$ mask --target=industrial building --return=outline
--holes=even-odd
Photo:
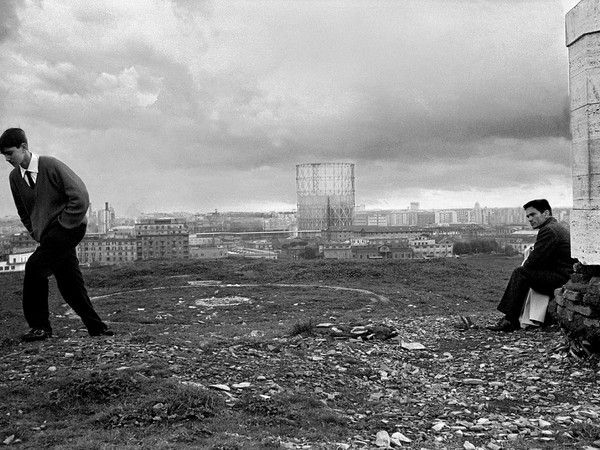
[[[311,164],[300,164],[296,166],[297,210],[298,231],[315,230],[325,230],[331,227],[340,227],[351,226],[353,221],[355,202],[354,163],[313,163]]]

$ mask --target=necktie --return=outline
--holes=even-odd
[[[28,182],[29,185],[32,190],[35,186],[35,183],[33,179],[32,174],[30,171],[26,171],[25,174],[27,178]]]

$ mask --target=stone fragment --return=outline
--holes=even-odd
[[[463,448],[466,450],[474,450],[476,449],[475,445],[474,445],[468,441],[465,441],[463,445]]]
[[[230,387],[224,384],[214,384],[208,386],[219,390],[227,391],[229,391],[231,390]]]
[[[442,430],[446,425],[444,422],[440,422],[432,426],[432,428],[434,431],[438,431],[438,432]]]
[[[475,378],[466,378],[462,380],[462,383],[468,385],[480,385],[485,383],[484,380],[479,379]]]
[[[551,423],[542,419],[539,419],[538,421],[538,425],[543,428],[551,426]]]
[[[583,410],[584,411],[579,411],[579,415],[580,415],[587,418],[594,419],[598,419],[599,416],[598,413],[597,413],[593,411],[589,411]]]
[[[426,348],[423,344],[416,342],[401,342],[402,349],[403,348],[404,348],[408,350],[425,350]]]
[[[376,446],[385,448],[390,447],[390,437],[387,431],[383,430],[378,432],[377,433],[375,443]]]
[[[404,435],[400,432],[394,432],[391,436],[391,438],[395,439],[401,442],[408,443],[412,442],[412,440]]]

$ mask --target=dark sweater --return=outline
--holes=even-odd
[[[570,233],[567,227],[557,222],[554,217],[550,217],[546,221],[539,229],[533,250],[522,266],[535,270],[546,270],[566,276],[570,275],[573,271],[573,265],[575,260],[571,258]]]
[[[89,198],[87,190],[82,180],[66,165],[54,157],[46,156],[40,156],[37,178],[34,189],[31,189],[21,175],[20,167],[16,167],[9,175],[11,189],[17,210],[22,222],[35,240],[40,242],[41,238],[48,227],[58,221],[61,226],[67,229],[73,229],[88,221],[86,216],[89,205]]]

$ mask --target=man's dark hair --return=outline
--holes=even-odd
[[[23,143],[27,144],[27,138],[25,133],[22,129],[18,128],[8,128],[0,137],[0,153],[5,149],[13,147],[20,147]]]
[[[546,199],[535,199],[526,203],[523,207],[525,209],[532,207],[539,211],[541,213],[542,213],[547,210],[549,211],[550,215],[552,215],[552,211],[551,207],[549,203]]]

